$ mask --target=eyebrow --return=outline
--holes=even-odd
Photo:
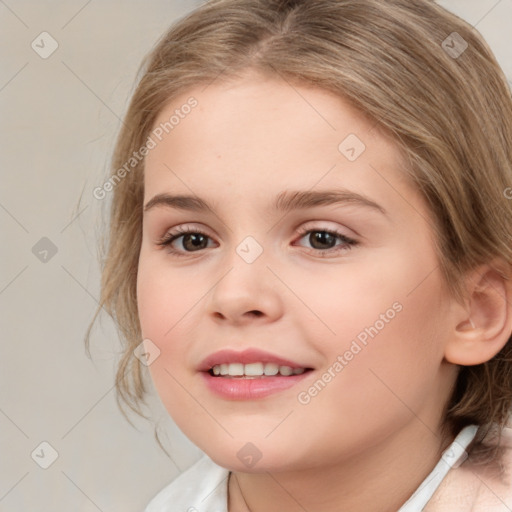
[[[286,213],[295,210],[299,210],[322,206],[341,204],[353,204],[375,210],[387,216],[388,212],[380,205],[371,199],[361,194],[345,189],[338,190],[308,191],[297,191],[287,190],[280,193],[275,199],[272,205],[273,211]],[[156,195],[147,202],[144,208],[144,212],[158,206],[190,211],[215,213],[215,208],[207,201],[196,196],[186,195],[172,195],[165,193]]]

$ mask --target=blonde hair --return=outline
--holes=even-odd
[[[498,269],[507,277],[512,260],[512,204],[504,194],[512,184],[512,98],[506,79],[486,41],[467,23],[429,0],[215,0],[208,2],[170,28],[144,60],[140,69],[141,77],[126,114],[112,157],[111,176],[117,175],[135,151],[144,146],[157,116],[165,104],[193,87],[222,78],[233,78],[249,69],[299,84],[313,85],[341,96],[394,138],[408,165],[406,171],[430,207],[440,268],[450,291],[461,301],[463,297],[462,277],[470,270],[499,258],[507,267]],[[139,413],[146,391],[141,365],[132,352],[142,339],[137,310],[136,281],[142,230],[144,160],[140,161],[113,186],[109,231],[103,245],[101,292],[100,304],[87,333],[86,340],[102,307],[113,317],[125,344],[125,353],[119,364],[116,380],[118,398]],[[504,427],[512,405],[512,343],[510,339],[501,352],[485,364],[461,368],[453,394],[445,410],[446,424],[454,435],[465,425],[478,424],[485,430],[496,424]]]

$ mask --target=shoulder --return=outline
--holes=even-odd
[[[477,512],[510,512],[512,508],[512,428],[507,427],[503,429],[500,441],[501,454],[500,460],[485,464],[479,464],[472,462],[471,457],[467,458],[458,468],[452,468],[424,510],[428,512],[463,512],[470,510]]]
[[[146,507],[145,512],[199,512],[227,512],[227,483],[229,474],[228,470],[217,465],[210,458],[205,455],[192,466],[181,474],[154,497]]]

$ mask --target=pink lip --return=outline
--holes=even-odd
[[[278,364],[280,366],[288,366],[292,368],[308,368],[307,366],[272,354],[258,349],[248,349],[241,352],[230,350],[223,350],[212,354],[202,361],[199,367],[199,371],[207,386],[213,393],[225,399],[232,400],[249,400],[263,398],[273,394],[290,388],[306,377],[311,372],[307,371],[299,375],[283,376],[265,376],[253,378],[234,377],[230,378],[210,375],[209,370],[216,365],[230,363],[238,363],[247,364],[257,362]]]
[[[214,393],[225,399],[232,400],[252,400],[266,397],[270,395],[290,388],[309,375],[309,370],[302,374],[289,376],[266,376],[248,379],[235,377],[231,378],[213,376],[206,372],[202,372],[201,374],[208,388]]]

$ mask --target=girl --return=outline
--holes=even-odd
[[[116,321],[127,346],[117,374],[118,395],[136,410],[147,395],[146,367],[163,403],[178,426],[206,456],[159,493],[147,507],[147,512],[179,511],[222,512],[302,511],[321,512],[512,511],[512,493],[509,416],[512,402],[511,280],[512,246],[512,101],[507,82],[487,44],[470,25],[428,0],[212,0],[172,27],[147,58],[116,146],[110,178],[96,194],[112,193],[109,241],[103,267],[101,303]]]

